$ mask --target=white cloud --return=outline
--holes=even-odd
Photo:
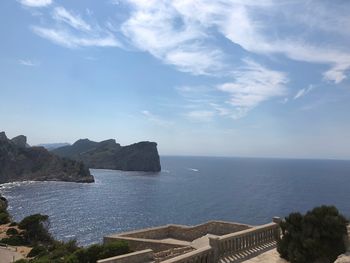
[[[161,1],[129,1],[133,9],[130,17],[122,24],[122,33],[138,48],[148,52],[165,63],[173,65],[181,71],[193,73],[195,75],[208,75],[217,72],[223,68],[222,51],[217,47],[213,47],[204,41],[208,38],[207,34],[198,23],[193,23],[179,13],[175,6],[169,2]]]
[[[21,59],[19,60],[18,61],[18,62],[20,65],[32,67],[40,65],[38,63],[31,60],[25,59]]]
[[[275,25],[266,23],[266,22],[258,19],[254,19],[247,6],[241,5],[231,10],[227,16],[218,24],[221,31],[225,36],[233,42],[239,45],[248,51],[266,55],[279,53],[284,55],[291,59],[301,61],[312,63],[327,64],[331,66],[331,69],[324,73],[325,79],[338,83],[346,78],[345,72],[350,68],[350,52],[333,45],[321,43],[317,44],[304,40],[300,40],[300,36],[296,35],[289,35],[286,32],[284,37],[275,38],[273,32]],[[271,5],[267,10],[266,6],[262,11],[268,13],[274,11],[275,6]]]
[[[153,114],[147,110],[144,110],[140,112],[145,116],[147,120],[154,124],[158,125],[159,126],[168,127],[173,125],[173,122],[166,120],[165,120],[160,117]]]
[[[34,26],[33,25],[32,29],[36,34],[53,42],[59,45],[70,48],[85,47],[93,46],[102,47],[120,47],[121,45],[119,41],[111,34],[101,35],[88,35],[78,36],[74,33],[67,30],[63,30],[52,28],[46,28]]]
[[[286,86],[288,79],[285,73],[268,69],[257,63],[251,60],[245,60],[246,65],[243,70],[237,71],[233,73],[234,81],[225,83],[217,86],[218,90],[229,93],[230,97],[229,103],[234,107],[235,111],[232,116],[234,118],[239,118],[244,116],[247,112],[267,100],[276,97],[284,96],[287,91]]]
[[[51,0],[20,0],[20,3],[25,6],[34,7],[43,7],[51,5],[53,1]]]
[[[314,86],[310,85],[309,87],[305,88],[299,90],[294,97],[294,99],[297,99],[302,97],[309,93],[309,92],[313,90]]]
[[[186,114],[187,118],[193,121],[200,122],[207,122],[212,121],[215,115],[215,112],[207,110],[194,110],[196,111],[191,111]]]
[[[149,52],[166,63],[174,65],[180,70],[197,74],[217,73],[225,64],[222,58],[223,51],[216,46],[211,46],[210,42],[213,30],[239,45],[247,51],[265,55],[282,54],[291,59],[305,62],[329,65],[331,67],[323,75],[326,80],[339,83],[346,78],[346,72],[350,67],[350,54],[348,46],[343,47],[334,40],[340,37],[350,36],[350,30],[340,25],[346,25],[349,20],[347,11],[343,11],[335,4],[329,8],[330,4],[311,1],[307,2],[299,1],[276,1],[272,0],[262,1],[227,0],[215,1],[204,0],[200,1],[193,0],[156,1],[129,0],[133,10],[130,17],[123,25],[123,32],[133,42],[136,47]],[[303,29],[308,26],[311,32],[319,31],[324,34],[331,32],[334,34],[325,41],[318,41],[317,37],[306,31],[291,29],[289,25],[298,25]],[[203,68],[198,68],[198,61],[204,61]],[[171,55],[175,53],[175,59],[166,59]],[[213,56],[211,50],[220,56]],[[196,50],[200,50],[195,54],[191,54]],[[273,21],[276,16],[279,21]],[[182,52],[178,53],[179,48]]]
[[[97,24],[90,24],[83,19],[79,14],[75,14],[67,10],[63,7],[55,7],[52,14],[52,18],[57,23],[50,26],[32,26],[31,29],[35,33],[41,37],[49,40],[56,44],[71,48],[95,46],[98,47],[121,47],[122,45],[112,32],[107,29],[102,28]]]
[[[165,56],[164,61],[169,64],[175,65],[180,71],[187,72],[191,73],[195,75],[210,75],[214,72],[218,73],[217,72],[224,67],[223,63],[221,62],[221,58],[223,55],[220,50],[213,50],[201,47],[196,48],[194,47],[188,48],[184,47],[167,52]]]
[[[60,7],[56,7],[54,10],[53,14],[53,18],[59,21],[62,21],[68,24],[72,27],[76,29],[85,31],[89,31],[91,30],[91,26],[86,22],[78,15],[75,15],[65,9],[66,8]]]
[[[287,84],[289,80],[284,72],[272,70],[265,67],[250,59],[244,59],[244,65],[231,73],[231,81],[226,82],[213,87],[193,86],[195,87],[187,86],[177,87],[178,92],[184,97],[189,104],[187,108],[194,109],[186,115],[190,118],[205,121],[209,121],[215,116],[227,117],[237,119],[244,117],[248,112],[267,100],[284,96],[287,94]]]

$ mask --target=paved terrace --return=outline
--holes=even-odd
[[[126,262],[133,263],[155,262],[170,263],[211,263],[218,262],[222,263],[237,262],[242,262],[257,255],[274,248],[276,244],[275,240],[279,234],[278,224],[272,223],[256,227],[244,224],[220,221],[212,221],[195,226],[169,225],[124,233],[111,235],[104,237],[104,242],[111,242],[120,240],[128,242],[131,249],[138,252],[127,255],[102,260],[98,263],[122,263]]]

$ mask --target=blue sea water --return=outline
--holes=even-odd
[[[35,213],[49,214],[51,223],[51,231],[57,239],[66,240],[75,238],[83,245],[101,241],[103,236],[108,234],[170,223],[183,224],[196,224],[215,219],[226,220],[252,224],[261,224],[269,222],[273,216],[284,216],[293,211],[305,212],[315,206],[323,204],[336,205],[343,214],[350,217],[350,161],[239,158],[191,157],[161,157],[162,172],[153,174],[137,172],[128,172],[105,170],[91,170],[97,182],[93,184],[84,184],[57,182],[28,182],[7,184],[0,186],[0,192],[9,199],[9,211],[17,221],[28,215]]]

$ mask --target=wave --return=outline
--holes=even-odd
[[[20,186],[27,185],[35,183],[38,183],[35,181],[22,181],[20,182],[12,182],[8,183],[0,184],[0,190],[5,190]]]
[[[195,172],[199,172],[199,169],[191,168],[186,168],[189,170]]]

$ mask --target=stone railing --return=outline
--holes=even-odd
[[[254,249],[255,250],[261,251],[261,247],[273,247],[275,243],[280,237],[280,230],[279,226],[280,218],[274,218],[272,223],[267,224],[255,227],[251,227],[247,229],[232,233],[218,236],[214,235],[209,235],[209,245],[200,248],[190,252],[185,253],[189,245],[172,244],[164,241],[138,238],[121,235],[117,235],[105,237],[103,241],[108,242],[118,240],[123,240],[128,242],[130,247],[134,250],[144,249],[145,246],[152,249],[156,254],[162,256],[155,258],[152,252],[153,261],[164,263],[216,263],[228,257],[244,254]],[[98,261],[98,263],[122,263],[126,262],[135,263],[142,263],[148,261],[140,261],[137,254],[136,257],[129,261],[123,261],[124,258],[107,259],[108,261]],[[168,259],[162,260],[172,253],[168,251],[172,251],[180,249],[184,254]],[[128,257],[126,254],[125,259]],[[115,261],[117,259],[121,261]]]
[[[254,248],[274,242],[279,238],[280,234],[279,224],[273,222],[265,225],[258,226],[253,228],[222,236],[215,236],[217,237],[209,236],[209,242],[210,246],[205,247],[165,261],[161,263],[214,263],[219,262],[220,259],[240,253],[247,251]]]
[[[207,247],[204,247],[188,253],[160,262],[162,263],[213,263],[213,251],[211,247],[209,246],[205,246]]]
[[[153,252],[151,249],[147,249],[145,250],[139,251],[123,255],[119,256],[112,257],[96,261],[98,262],[96,263],[138,263],[153,262],[154,258],[153,256]]]
[[[221,258],[234,255],[266,244],[271,243],[277,240],[280,235],[280,231],[278,223],[268,223],[270,224],[263,225],[246,230],[218,237],[210,237],[209,241],[212,248],[214,257],[213,262],[217,262]]]

